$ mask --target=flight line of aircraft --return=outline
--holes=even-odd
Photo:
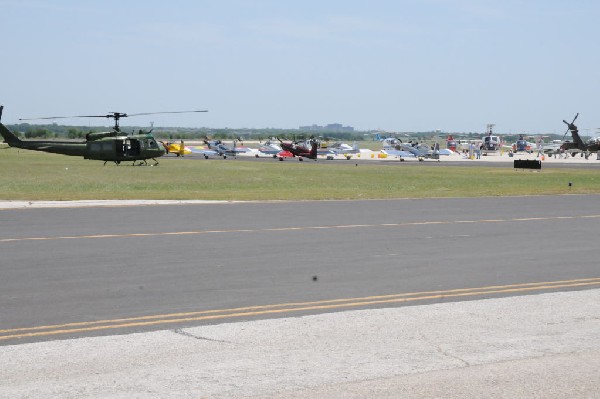
[[[353,155],[361,153],[358,146],[339,142],[322,148],[320,141],[315,138],[299,141],[274,138],[268,140],[255,149],[240,145],[241,139],[233,140],[231,145],[206,137],[203,141],[206,146],[186,146],[184,142],[174,143],[156,141],[150,131],[136,134],[128,134],[120,130],[119,119],[130,116],[172,113],[197,112],[207,112],[206,110],[196,111],[173,111],[131,114],[112,112],[105,115],[87,115],[75,117],[112,118],[116,124],[110,132],[89,133],[84,141],[30,140],[22,140],[1,123],[2,112],[4,107],[0,105],[0,133],[10,147],[75,156],[119,164],[126,161],[147,165],[150,159],[158,164],[157,158],[167,154],[182,156],[197,153],[207,158],[215,156],[226,158],[240,155],[269,156],[282,161],[287,158],[308,159],[316,160],[320,156],[327,159],[334,159],[340,156],[346,159],[351,159]],[[468,148],[461,147],[461,142],[450,136],[446,139],[446,148],[440,148],[438,142],[431,146],[427,144],[416,142],[403,143],[401,139],[394,137],[382,138],[382,154],[402,158],[416,158],[420,160],[427,158],[439,159],[439,155],[450,155],[456,152],[478,148],[485,155],[501,152],[505,147],[500,136],[493,134],[492,129],[493,125],[489,125],[485,136],[475,144],[473,139],[468,142]],[[531,152],[537,150],[547,154],[568,154],[588,157],[600,149],[600,139],[593,139],[585,143],[579,134],[575,122],[579,114],[571,122],[563,121],[568,127],[560,143],[551,143],[541,148],[541,137],[536,144],[527,141],[522,135],[513,145],[508,147],[508,152]],[[573,141],[565,141],[564,137],[570,132]],[[36,119],[53,119],[66,117],[45,117]]]

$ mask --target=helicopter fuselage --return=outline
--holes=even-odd
[[[150,159],[159,157],[165,154],[164,148],[158,144],[158,143],[151,134],[144,135],[108,137],[86,142],[86,149],[84,157],[86,159],[121,162],[119,161],[132,161]]]
[[[165,154],[165,150],[160,146],[151,134],[143,134],[126,136],[119,132],[95,133],[88,135],[88,140],[80,142],[44,140],[21,140],[0,123],[0,131],[5,140],[10,146],[23,149],[75,156],[81,156],[86,159],[120,163],[120,162],[144,160],[157,158]]]

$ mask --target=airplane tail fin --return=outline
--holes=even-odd
[[[317,157],[318,144],[316,140],[313,140],[311,144],[310,157],[316,159]]]

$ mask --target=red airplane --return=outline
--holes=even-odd
[[[447,148],[451,150],[452,151],[456,152],[457,148],[457,143],[454,139],[452,135],[449,135],[447,139]]]
[[[298,157],[299,161],[303,161],[303,158],[307,158],[317,160],[317,154],[318,144],[317,140],[310,139],[302,143],[287,141],[285,142],[280,140],[281,144],[282,151],[276,155],[280,161],[283,161],[285,157]]]

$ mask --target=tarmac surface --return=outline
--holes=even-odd
[[[0,347],[0,398],[236,398],[249,397],[272,398],[399,398],[597,398],[600,394],[600,289],[591,290],[387,309],[367,310],[289,318],[225,324],[116,336],[97,337]]]
[[[1,329],[0,346],[87,336],[147,331],[252,319],[329,312],[369,307],[398,306],[555,291],[600,286],[594,242],[599,218],[597,195],[560,195],[552,196],[382,200],[222,203],[1,210],[0,250],[2,254],[0,276]],[[587,278],[586,286],[576,283]]]

